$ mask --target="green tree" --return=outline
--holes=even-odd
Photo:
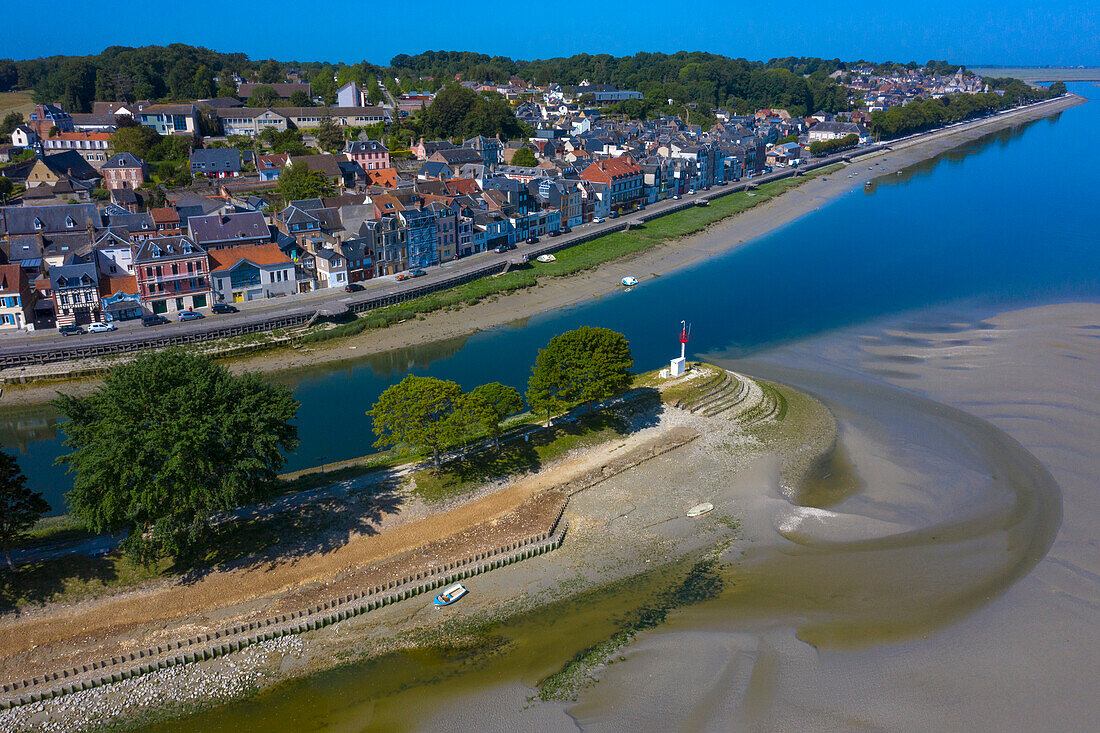
[[[329,196],[335,193],[334,187],[329,180],[322,172],[310,170],[305,162],[296,162],[286,167],[282,170],[278,179],[277,189],[285,201],[297,200]]]
[[[0,204],[6,204],[8,200],[12,195],[15,189],[15,185],[12,180],[4,176],[0,176]]]
[[[528,385],[527,402],[535,412],[546,413],[548,425],[553,413],[570,405],[607,398],[629,387],[632,381],[630,370],[633,365],[633,360],[626,337],[612,330],[585,326],[554,337],[545,348],[539,351]]]
[[[144,160],[148,160],[150,152],[160,141],[160,135],[152,128],[142,125],[119,127],[113,135],[113,145],[116,153],[128,152]]]
[[[338,152],[344,149],[345,142],[344,131],[331,115],[324,115],[314,135],[321,148],[330,152]]]
[[[519,392],[512,387],[495,382],[476,387],[466,397],[464,406],[471,423],[475,424],[491,435],[495,446],[499,444],[499,437],[502,431],[501,425],[504,419],[522,410],[523,402]]]
[[[115,368],[96,391],[85,397],[62,395],[53,403],[64,417],[65,446],[73,451],[57,459],[74,477],[74,489],[67,494],[72,512],[96,532],[130,531],[122,547],[133,561],[149,564],[169,554],[185,564],[201,558],[213,515],[258,501],[269,494],[285,461],[285,454],[298,446],[297,428],[291,423],[299,406],[287,388],[270,384],[254,373],[235,375],[209,358],[179,348],[143,354],[131,362]]]
[[[309,107],[314,106],[312,101],[309,96],[304,90],[299,89],[292,92],[289,98],[289,105],[292,107]]]
[[[5,115],[0,125],[0,136],[5,137],[9,136],[14,132],[15,128],[26,123],[22,113],[13,111]]]
[[[278,102],[280,98],[278,94],[273,87],[265,85],[261,85],[254,88],[246,103],[250,107],[266,108],[274,106]]]
[[[513,155],[510,164],[514,166],[534,167],[538,165],[537,159],[533,151],[528,147],[525,146],[518,149]]]
[[[191,88],[191,97],[195,99],[208,99],[214,97],[216,90],[211,70],[206,65],[200,65],[196,70],[193,76]]]
[[[374,444],[379,447],[406,445],[432,454],[436,471],[440,466],[440,452],[461,440],[464,431],[460,411],[463,395],[459,384],[434,378],[410,375],[383,392],[368,414],[372,418],[374,433],[380,437]]]
[[[15,458],[6,452],[0,450],[0,546],[3,550],[9,568],[13,567],[10,555],[11,549],[50,507],[40,493],[30,490],[26,485],[26,478],[19,468]]]
[[[219,97],[234,98],[237,96],[237,87],[231,76],[230,72],[224,70],[220,73],[217,88],[217,94]]]
[[[261,64],[259,71],[259,81],[264,84],[271,84],[283,82],[285,78],[280,64],[273,59],[269,59]]]

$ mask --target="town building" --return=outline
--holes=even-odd
[[[297,291],[294,262],[274,243],[263,244],[210,251],[212,289],[215,302],[234,303],[291,294]]]
[[[128,152],[115,154],[104,163],[100,171],[104,181],[104,185],[108,190],[123,189],[135,189],[140,187],[145,181],[147,177],[147,167],[145,162]]]
[[[209,259],[206,250],[186,236],[173,237],[160,237],[147,240],[136,246],[133,264],[142,305],[154,314],[160,314],[206,307],[211,303],[211,288],[209,270]]]

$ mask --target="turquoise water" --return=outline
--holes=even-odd
[[[494,379],[522,389],[538,348],[559,332],[581,325],[605,326],[625,333],[631,341],[638,369],[656,368],[676,352],[680,319],[693,322],[691,352],[698,354],[720,351],[740,357],[776,344],[890,314],[961,302],[981,310],[1060,301],[1100,299],[1100,255],[1096,217],[1100,202],[1093,169],[1071,155],[1100,123],[1100,106],[1091,102],[1052,118],[998,133],[882,181],[868,190],[856,190],[769,235],[690,268],[647,281],[630,291],[471,336],[287,377],[303,405],[298,416],[303,446],[288,460],[289,471],[371,452],[371,429],[364,413],[382,390],[410,373],[453,379],[468,388]],[[63,495],[72,484],[52,462],[62,450],[47,409],[9,420],[0,415],[0,443],[16,450],[33,487],[44,492],[56,511],[64,511]],[[1100,98],[1100,88],[1079,83],[1070,89],[1093,99]]]

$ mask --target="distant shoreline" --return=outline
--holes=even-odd
[[[645,283],[647,277],[664,275],[725,252],[786,225],[874,179],[888,175],[986,135],[1025,122],[1046,118],[1088,101],[1073,94],[890,143],[893,149],[862,155],[856,150],[847,169],[857,176],[850,180],[839,172],[827,181],[813,180],[788,191],[769,202],[723,220],[692,236],[667,242],[634,255],[607,262],[590,271],[541,281],[539,286],[450,311],[436,311],[424,317],[297,350],[277,348],[227,362],[233,371],[279,373],[359,360],[365,357],[462,337],[609,294],[621,288],[620,278],[632,273]],[[99,382],[98,378],[79,381],[4,387],[3,406],[39,404],[52,400],[61,386],[69,393],[90,392]],[[853,170],[867,160],[886,170]]]

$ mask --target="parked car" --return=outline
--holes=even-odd
[[[180,311],[177,317],[179,321],[183,322],[193,320],[203,319],[204,317],[202,314],[194,311]]]
[[[65,336],[85,334],[85,332],[83,328],[75,324],[63,326],[58,328],[59,333]]]
[[[88,333],[97,333],[108,332],[116,330],[117,328],[113,323],[109,324],[105,322],[93,322],[88,325]]]
[[[552,230],[548,232],[548,236],[553,237],[555,237],[560,236],[561,232],[558,230]]]
[[[612,211],[610,215],[610,219],[615,219],[619,217],[620,215],[618,211]]]
[[[232,305],[224,303],[216,303],[211,308],[211,312],[217,314],[227,314],[239,312],[238,308]]]
[[[675,194],[673,197],[674,200],[679,200],[681,199],[681,195],[679,194]]]
[[[396,281],[401,282],[405,281],[411,278],[410,274],[407,272],[402,272],[397,274]]]
[[[688,190],[688,195],[693,195],[695,194],[695,190],[696,189],[692,188]]]
[[[497,247],[495,251],[498,253],[505,253],[512,250],[516,249],[516,245],[509,243],[503,243]]]
[[[142,323],[143,327],[154,326],[169,323],[168,319],[162,315],[157,314],[155,315],[150,315],[142,317]]]
[[[605,219],[601,217],[595,217],[593,220],[594,223],[600,224],[605,222]]]
[[[568,226],[563,226],[560,231],[560,233],[565,234],[570,233],[572,229]]]
[[[363,291],[363,286],[357,283],[350,283],[345,286],[344,290],[349,293]]]
[[[421,269],[414,269],[409,271],[409,275],[414,278],[424,276],[428,274],[425,270]]]
[[[525,240],[527,244],[536,244],[540,241],[538,237],[536,236],[530,236]]]

